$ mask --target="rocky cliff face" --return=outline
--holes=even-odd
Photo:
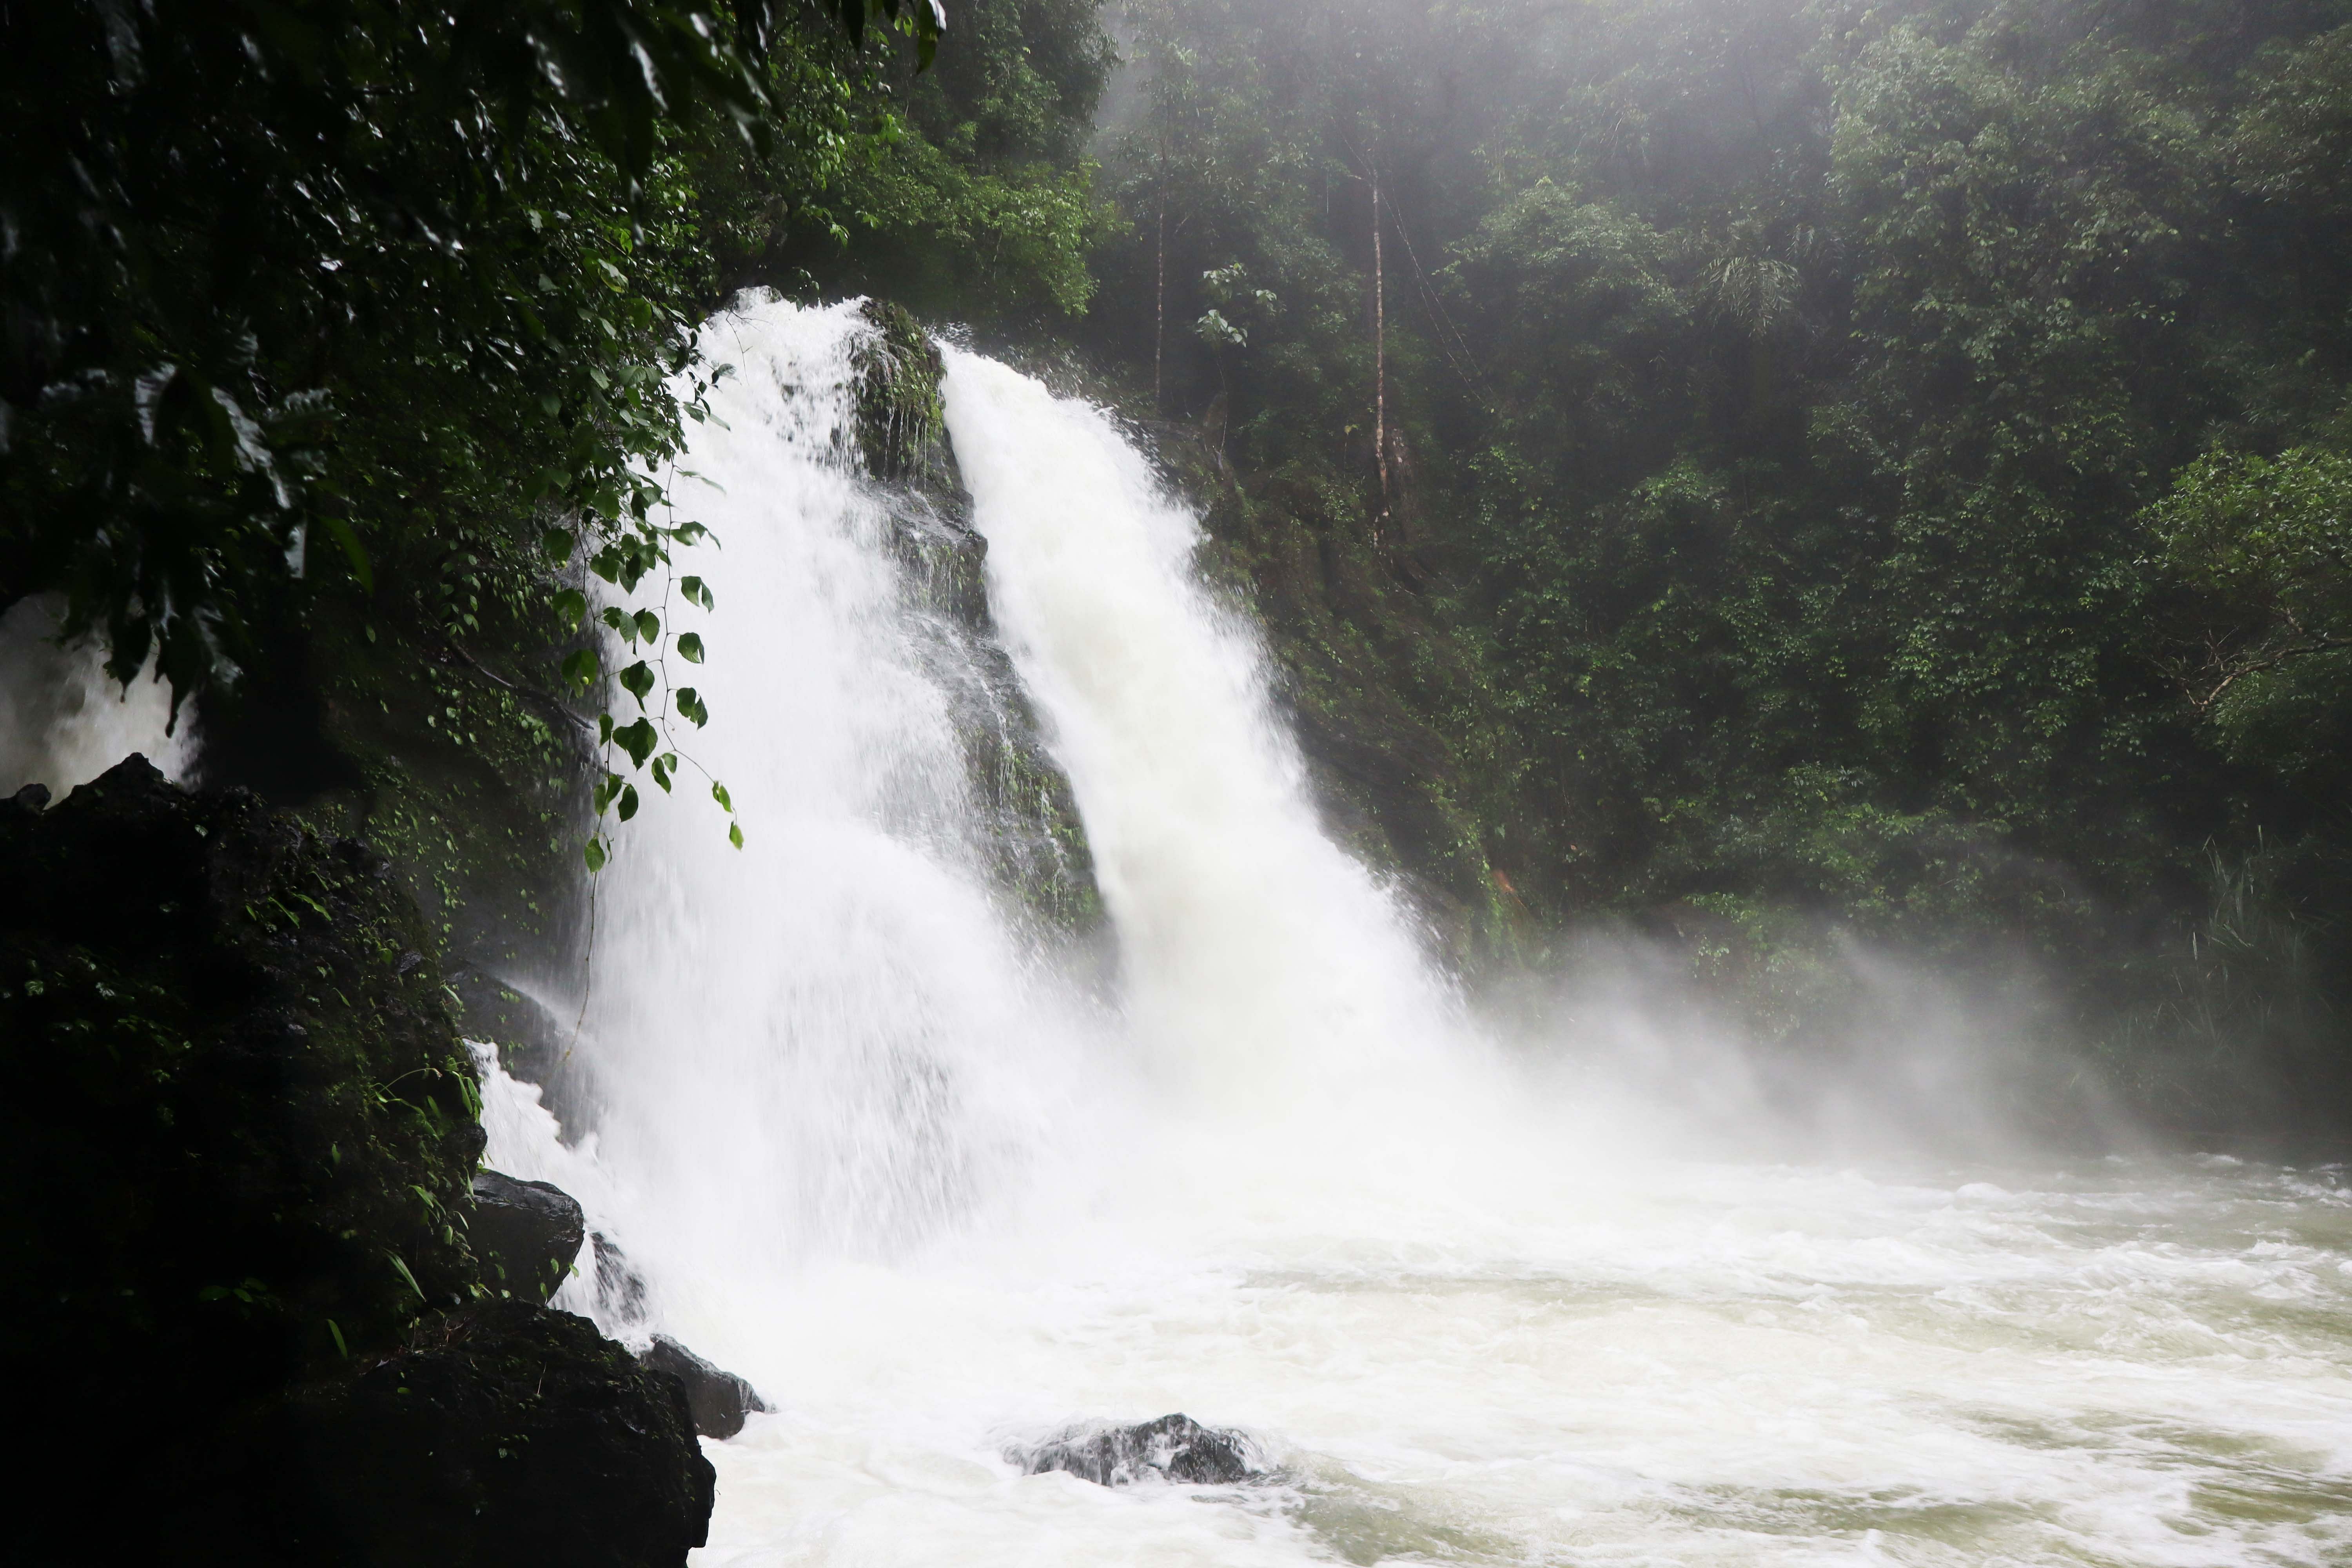
[[[946,430],[940,388],[945,366],[939,347],[908,311],[888,302],[868,301],[864,311],[875,332],[859,352],[855,398],[857,447],[866,472],[887,493],[893,523],[893,544],[908,591],[929,626],[935,646],[924,650],[931,671],[953,700],[970,780],[989,836],[983,848],[999,882],[1046,926],[1083,936],[1098,927],[1102,912],[1088,844],[1069,785],[1045,750],[1037,716],[997,637],[985,584],[986,542],[970,525],[971,506]]]
[[[680,1562],[709,1515],[709,1479],[676,1383],[646,1373],[581,1321],[513,1303],[531,1322],[467,1318],[488,1296],[468,1236],[472,1179],[483,1144],[473,1071],[460,1047],[429,934],[381,856],[353,841],[324,842],[244,792],[192,795],[135,756],[53,806],[29,793],[0,806],[0,1366],[34,1452],[14,1467],[19,1494],[46,1499],[21,1560],[329,1561],[503,1562],[471,1520],[533,1518],[583,1505],[487,1479],[451,1481],[418,1447],[450,1451],[454,1433],[566,1432],[574,1447],[605,1442],[501,1373],[444,1402],[450,1431],[394,1421],[404,1365],[465,1340],[478,1366],[518,1356],[593,1392],[575,1402],[629,1431],[626,1483],[605,1483],[597,1505],[647,1522],[630,1539],[668,1545],[592,1561]],[[388,1528],[385,1509],[449,1521],[432,1550],[406,1558],[359,1554]],[[306,1455],[365,1453],[375,1489],[339,1495],[303,1463]],[[460,1506],[480,1486],[499,1507]]]

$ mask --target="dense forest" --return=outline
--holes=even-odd
[[[1424,837],[1448,811],[1542,919],[1610,914],[1675,941],[1770,1030],[1836,1001],[1835,931],[1929,954],[1990,984],[2052,979],[2036,1026],[2090,1044],[2136,1091],[2188,1122],[2273,1072],[2341,1114],[2347,831],[2352,271],[2352,30],[2334,5],[1650,4],[1569,6],[1138,6],[1124,15],[1131,78],[1110,105],[1107,170],[1129,230],[1105,251],[1098,337],[1151,373],[1161,416],[1198,422],[1229,482],[1225,530],[1278,556],[1286,531],[1319,557],[1290,576],[1305,657],[1336,692],[1370,668],[1452,754]]]
[[[746,285],[811,299],[868,290],[1014,353],[1121,409],[1210,516],[1218,574],[1263,616],[1336,828],[1420,893],[1465,966],[1483,974],[1559,958],[1559,931],[1611,930],[1661,942],[1761,1035],[1799,1047],[1854,1002],[1842,956],[1857,941],[1920,959],[1988,994],[2031,993],[2030,1026],[2184,1128],[2289,1110],[2313,1130],[2352,1117],[2352,11],[2336,2],[1606,0],[1580,5],[990,0],[950,9],[597,0],[152,4],[10,6],[0,604],[52,593],[67,633],[102,635],[121,679],[152,670],[195,705],[211,771],[393,846],[446,940],[493,926],[505,944],[574,941],[558,908],[698,724],[751,721],[684,697],[667,716],[637,710],[646,657],[699,658],[692,616],[758,613],[698,587],[615,619],[631,653],[608,671],[583,622],[583,571],[651,595],[675,530],[662,477],[698,409],[694,325]]]

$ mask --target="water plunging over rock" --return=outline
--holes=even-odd
[[[1397,900],[1328,840],[1251,631],[1192,571],[1201,531],[1108,418],[953,351],[943,401],[987,547],[945,551],[943,577],[979,564],[1053,752],[1070,769],[1121,954],[1117,976],[1068,1010],[1060,955],[1004,896],[953,700],[925,660],[957,645],[919,594],[887,497],[847,460],[856,313],[766,303],[712,323],[711,352],[735,365],[688,457],[709,489],[680,503],[725,542],[695,561],[730,611],[709,622],[714,724],[696,742],[747,813],[742,853],[673,799],[652,801],[624,838],[588,1028],[606,1114],[565,1145],[534,1093],[484,1077],[540,1119],[546,1167],[629,1247],[605,1306],[680,1335],[790,1401],[791,1414],[708,1449],[721,1476],[711,1560],[900,1568],[1204,1563],[1265,1568],[1349,1562],[1684,1561],[1761,1568],[1869,1560],[2336,1563],[2352,1508],[2339,1459],[2352,1416],[2341,1173],[2137,1167],[2019,1173],[2013,1181],[1674,1161],[1652,1143],[1674,1109],[1611,1097],[1540,1043],[1499,1064],[1452,1007]],[[1076,1411],[1209,1408],[1280,1441],[1283,1484],[1223,1496],[1003,1475],[1004,1439]],[[1063,1432],[1012,1454],[1108,1480],[1233,1477],[1216,1447],[1173,1423]]]
[[[1127,1486],[1145,1479],[1184,1484],[1231,1485],[1265,1478],[1269,1470],[1244,1434],[1204,1426],[1180,1412],[1136,1426],[1077,1426],[1044,1443],[1011,1449],[1006,1457],[1030,1475],[1062,1470],[1103,1486]]]

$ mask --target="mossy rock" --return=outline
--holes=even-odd
[[[429,937],[382,858],[357,842],[321,842],[243,791],[192,795],[135,756],[43,813],[16,803],[0,809],[0,873],[16,891],[0,913],[0,1046],[12,1089],[5,1113],[13,1259],[44,1279],[36,1301],[10,1300],[75,1339],[102,1338],[135,1323],[142,1334],[187,1332],[281,1369],[395,1338],[425,1303],[463,1300],[476,1272],[458,1218],[482,1145],[474,1078],[460,1047]]]
[[[676,1376],[644,1365],[583,1318],[511,1300],[434,1316],[419,1323],[405,1344],[351,1383],[298,1401],[287,1427],[289,1496],[274,1537],[290,1561],[347,1563],[362,1568],[504,1568],[524,1563],[561,1563],[572,1568],[676,1568],[705,1540],[714,1498],[715,1470],[700,1451],[685,1387]]]
[[[866,473],[885,482],[906,482],[949,490],[959,489],[947,441],[941,386],[945,363],[936,342],[903,306],[869,299],[861,307],[861,313],[872,330],[852,351],[856,377],[853,391],[859,447]]]
[[[0,912],[0,1068],[11,1088],[0,1112],[0,1228],[6,1236],[0,1309],[11,1392],[36,1412],[67,1472],[41,1481],[70,1492],[120,1422],[153,1421],[140,1459],[142,1516],[232,1531],[238,1433],[289,1384],[396,1343],[421,1310],[469,1300],[478,1274],[463,1229],[470,1178],[483,1147],[475,1080],[458,1043],[428,934],[382,858],[357,843],[321,841],[243,791],[191,795],[135,756],[44,812],[26,799],[0,804],[0,875],[14,892]]]
[[[1073,937],[1091,934],[1103,913],[1087,842],[1068,783],[1046,752],[1037,715],[999,640],[986,595],[986,542],[970,525],[971,509],[946,427],[941,389],[945,368],[938,345],[904,307],[869,299],[860,309],[872,331],[855,350],[856,437],[866,471],[886,492],[901,583],[943,645],[929,663],[948,686],[984,841],[978,847],[996,884],[1044,927]]]

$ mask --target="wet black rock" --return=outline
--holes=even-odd
[[[302,1463],[296,1544],[311,1560],[374,1568],[498,1568],[559,1563],[569,1568],[668,1568],[706,1540],[716,1474],[697,1443],[685,1394],[677,1381],[646,1369],[583,1318],[511,1300],[425,1319],[404,1349],[335,1394],[299,1410]]]
[[[1007,1458],[1029,1474],[1062,1470],[1103,1486],[1120,1486],[1148,1480],[1190,1484],[1231,1485],[1264,1478],[1269,1470],[1243,1433],[1203,1426],[1181,1412],[1135,1426],[1085,1426],[1074,1427],[1043,1443],[1008,1450]]]
[[[740,1433],[751,1413],[765,1413],[771,1409],[746,1380],[718,1367],[667,1336],[657,1335],[638,1360],[649,1369],[672,1375],[683,1385],[696,1432],[702,1436],[723,1440]]]
[[[322,841],[246,793],[188,794],[135,756],[44,809],[20,793],[0,820],[0,1378],[23,1425],[45,1436],[10,1479],[58,1519],[102,1518],[120,1555],[141,1555],[126,1531],[170,1538],[180,1561],[200,1560],[200,1542],[246,1536],[243,1435],[289,1384],[396,1343],[425,1307],[459,1305],[478,1274],[453,1218],[483,1146],[467,1073],[434,963],[399,969],[402,953],[431,952],[432,938],[377,855],[357,843]],[[91,1465],[89,1456],[121,1441],[127,1422],[146,1431],[134,1471]]]
[[[473,1209],[468,1223],[469,1241],[483,1269],[486,1283],[516,1296],[540,1302],[548,1300],[573,1268],[585,1237],[584,1218],[579,1203],[551,1183],[520,1180],[486,1168],[472,1177]]]
[[[243,791],[187,793],[134,757],[52,805],[27,790],[0,804],[0,1384],[29,1441],[7,1469],[14,1494],[36,1501],[10,1515],[11,1562],[170,1561],[176,1568],[679,1562],[707,1522],[712,1488],[679,1384],[646,1370],[587,1323],[524,1301],[479,1304],[484,1279],[465,1226],[485,1136],[428,929],[379,854],[356,842],[322,840]]]
[[[625,1333],[646,1321],[646,1282],[616,1243],[601,1232],[591,1232],[593,1268],[594,1310],[600,1321],[621,1325]]]

